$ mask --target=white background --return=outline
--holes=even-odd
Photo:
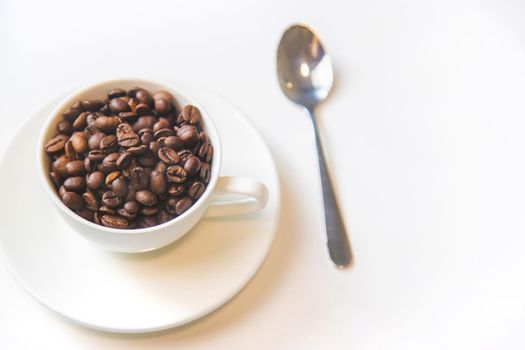
[[[4,266],[0,266],[0,349],[14,349],[462,349],[525,349],[525,21],[524,1],[388,1],[384,0],[316,1],[101,1],[77,2],[0,0],[0,147],[2,151],[17,128],[39,107],[55,96],[87,82],[122,76],[154,78],[168,77],[198,82],[220,92],[245,111],[263,134],[273,152],[282,182],[282,216],[274,246],[260,272],[236,298],[210,316],[182,328],[157,334],[129,336],[100,333],[69,324],[34,302],[11,278]],[[281,33],[287,25],[299,21],[309,23],[319,32],[333,57],[337,76],[336,89],[319,114],[327,157],[350,234],[356,264],[350,270],[338,271],[330,265],[325,247],[315,149],[308,119],[281,95],[275,77],[275,50]]]

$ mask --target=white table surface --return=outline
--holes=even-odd
[[[166,77],[195,81],[220,92],[249,114],[272,148],[282,181],[282,216],[274,245],[262,269],[238,296],[214,314],[182,328],[157,334],[130,336],[101,333],[70,324],[40,306],[15,283],[4,266],[0,266],[0,349],[497,349],[525,349],[525,35],[525,2],[519,1],[388,1],[384,0],[352,1],[103,1],[75,2],[2,0],[0,6],[0,149],[5,149],[8,137],[42,104],[65,91],[86,82],[119,76]],[[308,119],[281,95],[275,78],[274,51],[283,28],[296,21],[308,22],[321,34],[337,68],[336,90],[319,114],[327,157],[350,235],[356,262],[352,268],[339,272],[330,264],[325,246],[315,150]]]

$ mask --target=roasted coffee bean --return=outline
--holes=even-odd
[[[148,150],[148,146],[144,145],[138,145],[140,146],[129,147],[127,150],[127,152],[131,153],[133,155],[141,155],[143,154]]]
[[[154,138],[157,140],[161,139],[159,138],[164,138],[175,135],[175,133],[172,129],[168,128],[163,128],[165,129],[161,129],[154,133]]]
[[[108,91],[107,95],[110,100],[114,98],[126,96],[127,94],[125,90],[119,88],[115,88]]]
[[[135,196],[135,200],[141,204],[147,206],[153,206],[158,203],[156,202],[158,201],[157,196],[153,193],[149,191],[146,190],[142,190],[137,192]]]
[[[87,126],[93,128],[98,131],[98,129],[96,129],[95,125],[94,125],[97,118],[98,120],[99,116],[99,115],[95,113],[89,113],[86,119]]]
[[[94,125],[100,130],[107,133],[112,132],[116,129],[120,122],[119,118],[116,117],[102,116],[95,120],[95,124]]]
[[[98,225],[102,225],[101,218],[101,214],[97,212],[94,212],[93,217],[93,222]]]
[[[130,134],[125,134],[120,136],[118,139],[118,143],[120,146],[128,148],[129,147],[134,147],[140,144],[140,140],[138,135],[134,133],[128,133]]]
[[[142,216],[137,223],[137,227],[142,228],[146,228],[158,225],[158,221],[156,217],[154,216]]]
[[[162,161],[159,161],[155,166],[154,170],[158,171],[162,173],[165,173],[167,168],[167,164]]]
[[[88,146],[86,137],[84,133],[82,132],[74,132],[70,139],[75,150],[78,154],[86,152],[88,150]]]
[[[130,110],[130,106],[128,104],[124,99],[120,98],[114,98],[110,100],[109,105],[109,109],[110,109],[112,113],[117,114],[121,112],[126,112]]]
[[[75,176],[84,175],[85,171],[84,162],[80,160],[72,160],[74,161],[69,161],[66,165],[66,170],[69,176]]]
[[[151,95],[147,90],[141,89],[136,92],[134,97],[142,103],[148,105],[148,106],[152,106],[153,102],[152,96]]]
[[[106,134],[102,132],[97,132],[88,138],[88,146],[89,150],[94,150],[99,149],[101,140],[105,137],[106,137]]]
[[[176,136],[168,136],[164,141],[165,148],[166,147],[170,148],[176,151],[180,151],[184,146],[184,144],[180,138]]]
[[[178,215],[180,215],[186,211],[191,207],[192,203],[192,202],[191,198],[187,197],[184,197],[179,200],[178,201],[175,208],[175,213]]]
[[[213,155],[213,146],[209,143],[205,143],[201,145],[198,152],[198,155],[202,161],[209,163],[212,159]]]
[[[150,174],[149,184],[151,192],[152,192],[156,194],[161,194],[165,192],[166,191],[167,183],[166,178],[164,173],[159,171],[153,170]]]
[[[114,135],[110,135],[103,137],[100,142],[99,149],[107,153],[113,152],[117,150],[118,148],[117,137]]]
[[[87,119],[88,113],[86,112],[82,112],[75,120],[72,125],[73,130],[78,131],[82,130],[83,129],[87,126]]]
[[[99,162],[103,160],[106,156],[106,152],[105,154],[102,150],[92,150],[91,152],[90,150],[87,156],[88,158],[89,159],[94,162]]]
[[[199,133],[199,140],[202,144],[209,143],[210,143],[210,141],[208,135],[203,131]]]
[[[98,201],[95,195],[91,192],[86,192],[82,195],[83,201],[84,199],[85,206],[88,210],[95,211],[99,210],[98,209]]]
[[[183,109],[181,113],[182,113],[182,117],[184,121],[194,125],[198,123],[201,119],[201,114],[200,110],[196,107],[192,105],[185,105]]]
[[[85,219],[89,221],[93,221],[93,212],[87,209],[83,209],[75,211],[76,214]]]
[[[68,157],[64,155],[58,158],[52,163],[51,168],[52,171],[57,173],[62,177],[67,177],[68,175],[67,171],[66,166],[69,161]]]
[[[128,184],[126,180],[123,176],[121,176],[117,178],[112,182],[111,187],[114,193],[119,197],[124,198],[127,196],[128,190]]]
[[[122,199],[116,195],[113,191],[107,191],[103,194],[102,198],[102,202],[107,206],[111,208],[115,208],[119,207],[122,203]]]
[[[211,174],[210,164],[208,163],[204,163],[204,161],[201,165],[199,173],[199,176],[200,180],[206,184],[208,184],[210,180]]]
[[[139,103],[135,108],[136,113],[141,116],[151,114],[151,109],[148,105],[143,103]]]
[[[98,211],[103,214],[111,215],[115,215],[117,213],[115,209],[105,205],[101,205],[103,206],[99,207]]]
[[[135,123],[133,125],[133,130],[137,132],[142,129],[152,129],[154,124],[157,122],[157,118],[153,116],[149,115],[145,116],[143,116],[139,117]]]
[[[49,174],[50,178],[54,185],[57,189],[61,186],[62,182],[62,180],[59,174],[55,172],[51,171]]]
[[[133,155],[131,153],[127,152],[122,152],[116,162],[117,168],[122,169],[129,165],[132,159],[133,159]]]
[[[75,211],[80,210],[84,207],[84,202],[82,198],[78,193],[66,191],[61,197],[62,202],[69,208]]]
[[[163,209],[158,211],[157,218],[160,225],[169,221],[173,218],[172,215],[167,212],[168,211]]]
[[[66,190],[63,185],[59,187],[58,191],[57,191],[60,198],[62,198],[67,191]]]
[[[177,130],[177,135],[185,144],[190,146],[195,144],[195,143],[199,141],[199,136],[196,128],[192,125],[184,125]]]
[[[82,192],[85,190],[86,186],[86,179],[82,176],[74,176],[66,179],[63,184],[64,188],[68,191],[78,192]]]
[[[126,123],[120,123],[116,128],[115,133],[118,139],[119,138],[128,134],[132,134],[136,133],[133,131],[133,129],[130,124]]]
[[[135,112],[122,112],[118,114],[119,118],[123,121],[121,122],[129,123],[133,122],[138,118],[138,114]]]
[[[121,176],[121,172],[119,171],[113,171],[107,175],[105,179],[105,183],[106,187],[111,189],[112,188],[112,184],[115,180]]]
[[[168,182],[175,183],[184,183],[187,179],[187,173],[184,169],[183,167],[176,165],[172,166],[169,166],[166,171],[166,175]]]
[[[123,229],[127,228],[129,224],[128,220],[121,216],[113,215],[106,215],[108,214],[101,216],[101,224],[107,227],[119,229]]]
[[[170,148],[164,147],[159,149],[158,154],[158,158],[164,162],[169,165],[174,165],[178,163],[180,159],[176,151],[175,151]]]
[[[171,196],[175,197],[179,196],[183,194],[185,190],[185,186],[184,185],[174,184],[170,184],[167,189],[167,193]]]
[[[153,131],[154,133],[158,131],[159,130],[166,128],[170,128],[171,126],[169,121],[165,118],[159,118],[159,120],[155,123],[153,127]]]
[[[94,171],[96,169],[95,164],[96,166],[95,162],[91,161],[88,157],[86,157],[83,162],[84,166],[86,172],[90,173]]]
[[[160,116],[161,115],[165,115],[169,113],[171,109],[171,106],[169,102],[164,99],[160,98],[159,98],[154,101],[154,108]]]
[[[154,100],[163,99],[170,103],[174,103],[175,100],[172,94],[166,91],[162,90],[160,90],[153,94],[153,98]]]
[[[141,209],[141,214],[144,215],[148,216],[157,214],[158,210],[159,212],[159,207],[157,206],[153,206],[151,207],[145,207]]]
[[[199,170],[201,166],[201,162],[198,157],[194,156],[190,156],[185,162],[184,165],[184,169],[188,174],[190,176],[194,175]]]
[[[140,209],[140,204],[137,202],[133,200],[134,201],[129,201],[124,204],[124,209],[133,214],[136,214]]]
[[[117,165],[116,163],[121,154],[115,152],[109,154],[103,159],[102,164],[104,172],[108,173],[117,170]]]
[[[64,149],[66,157],[70,160],[74,160],[78,159],[78,155],[75,149],[71,140],[68,140],[65,145]]]
[[[159,151],[162,147],[160,143],[156,141],[154,141],[149,143],[149,150],[154,154],[158,154]]]
[[[133,98],[130,98],[128,102],[127,102],[131,112],[135,112],[136,110],[136,106],[140,103],[137,99]]]
[[[180,158],[180,163],[183,164],[187,161],[186,160],[193,156],[193,154],[190,150],[184,149],[180,151],[179,150],[178,154]]]
[[[188,191],[188,196],[193,199],[196,200],[201,197],[204,192],[206,187],[203,183],[199,181],[195,181],[189,186]]]
[[[127,202],[131,201],[135,201],[135,195],[137,191],[130,185],[128,185],[128,188],[126,197],[123,199]]]
[[[147,188],[149,179],[148,176],[145,171],[144,168],[140,167],[135,167],[137,168],[132,169],[130,173],[130,177],[131,185],[136,191],[139,191],[144,189]]]
[[[49,154],[54,154],[60,152],[64,149],[65,144],[68,140],[70,138],[66,135],[62,134],[58,134],[58,135],[54,137],[45,143],[44,147],[45,151]]]
[[[63,113],[64,120],[65,119],[69,121],[72,122],[79,116],[82,111],[78,109],[71,109],[68,111]]]
[[[87,187],[91,190],[95,190],[99,188],[103,185],[105,177],[104,173],[100,171],[95,171],[93,172],[87,176],[87,181],[86,179]]]
[[[80,112],[84,111],[84,108],[81,101],[78,101],[76,102],[72,105],[70,109],[72,109],[79,110]]]
[[[70,122],[66,120],[61,120],[57,125],[57,132],[60,134],[67,135],[71,135],[72,131],[72,126]]]
[[[138,157],[137,160],[142,166],[148,167],[152,167],[156,164],[157,160],[155,155],[153,153],[149,152],[146,153]]]
[[[82,106],[83,106],[85,110],[94,112],[98,111],[104,106],[104,102],[100,100],[86,100],[82,101]]]
[[[179,199],[177,198],[169,198],[169,199],[165,201],[165,208],[170,214],[175,215],[176,215],[176,206]]]

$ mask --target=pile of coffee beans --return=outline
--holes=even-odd
[[[197,106],[185,105],[181,111],[177,111],[174,97],[166,91],[159,91],[153,94],[137,86],[128,91],[118,88],[108,91],[106,100],[85,100],[74,103],[56,126],[56,134],[43,146],[50,159],[49,176],[56,188],[59,196],[65,205],[82,217],[97,224],[120,229],[144,228],[164,223],[180,215],[190,208],[204,192],[210,180],[213,147],[201,124],[201,114]]]

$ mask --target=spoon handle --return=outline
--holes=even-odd
[[[340,268],[350,265],[352,258],[346,230],[339,209],[327,168],[320,138],[316,119],[313,110],[308,109],[313,125],[316,142],[322,188],[324,208],[324,212],[327,236],[327,243],[330,256],[335,265]]]

